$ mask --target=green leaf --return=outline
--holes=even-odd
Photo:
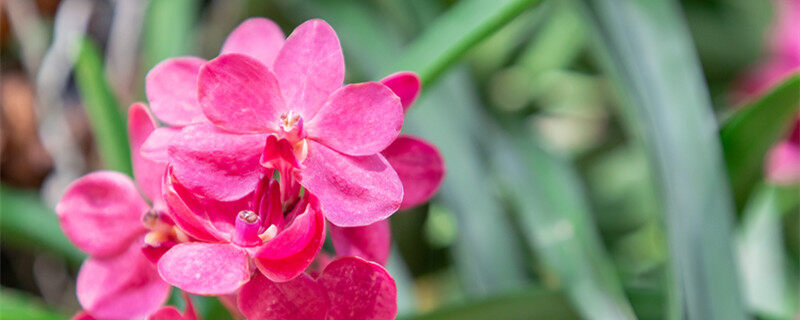
[[[144,28],[143,39],[145,65],[145,70],[149,70],[158,63],[167,58],[185,55],[192,53],[193,30],[200,3],[196,0],[153,0],[148,4]]]
[[[35,192],[18,190],[4,185],[0,185],[0,221],[0,235],[3,243],[25,248],[49,251],[63,256],[73,263],[78,264],[85,258],[85,254],[72,245],[61,231],[56,214],[48,207],[42,203]]]
[[[605,251],[589,211],[588,202],[580,184],[576,173],[569,163],[536,147],[533,143],[524,139],[526,135],[518,129],[507,135],[494,129],[495,134],[488,134],[494,130],[487,129],[487,138],[492,158],[492,168],[503,183],[519,211],[518,218],[523,235],[531,247],[535,249],[549,270],[557,275],[557,281],[564,289],[585,319],[636,319],[609,257]]]
[[[747,199],[756,182],[762,177],[764,159],[770,147],[782,137],[786,135],[791,126],[796,120],[796,116],[800,107],[800,73],[796,73],[759,99],[744,106],[724,123],[720,133],[729,174],[737,203],[741,206]]]
[[[734,212],[714,117],[698,60],[676,2],[668,0],[580,0],[586,5],[589,20],[594,22],[604,64],[616,83],[627,111],[627,124],[633,133],[642,140],[649,153],[661,204],[665,217],[672,269],[672,288],[670,288],[668,315],[673,318],[682,317],[685,313],[692,319],[712,320],[717,319],[733,320],[746,318],[732,251],[733,240],[731,228]]]
[[[65,320],[68,319],[49,310],[40,302],[19,292],[5,288],[0,289],[0,320]]]
[[[465,53],[493,33],[501,28],[534,4],[540,0],[472,0],[459,2],[426,27],[426,31],[412,42],[396,62],[388,65],[390,70],[412,70],[419,74],[425,86],[430,85],[445,71],[461,59]]]
[[[132,175],[132,168],[125,121],[113,92],[110,87],[105,74],[101,54],[96,45],[85,38],[80,44],[75,66],[76,81],[92,128],[100,156],[104,164],[105,168],[125,173]]]
[[[524,291],[501,295],[459,305],[445,307],[423,315],[399,319],[408,320],[494,320],[498,319],[509,320],[557,320],[580,319],[578,315],[572,308],[561,293],[538,288]]]
[[[752,198],[745,207],[742,224],[738,233],[738,250],[746,296],[750,309],[756,313],[769,319],[789,319],[798,312],[797,294],[792,294],[790,285],[792,282],[790,276],[791,271],[787,269],[789,259],[784,245],[783,228],[781,221],[783,212],[778,187],[771,185],[762,184],[757,187]]]

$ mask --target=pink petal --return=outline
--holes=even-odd
[[[276,57],[279,51],[283,45],[285,36],[279,26],[271,20],[263,18],[251,18],[246,20],[230,33],[222,47],[221,54],[236,53],[240,53],[256,59],[266,66],[271,68]]]
[[[274,282],[257,273],[251,281],[244,285],[239,293],[238,306],[242,313],[247,319],[256,320],[267,319],[304,320],[325,319],[328,308],[328,300],[326,292],[308,275],[302,274],[287,282]]]
[[[198,319],[195,312],[191,299],[188,294],[182,291],[182,295],[185,303],[185,311],[182,315],[176,308],[172,306],[168,306],[160,308],[159,310],[147,317],[147,320],[196,320]]]
[[[196,211],[203,206],[201,202],[194,197],[188,190],[175,180],[170,167],[168,172],[168,176],[165,183],[165,200],[168,208],[167,213],[173,221],[182,231],[199,240],[209,242],[217,242],[224,241],[230,238],[217,230],[208,220],[207,215]]]
[[[157,161],[144,157],[141,149],[150,135],[155,131],[157,127],[155,121],[146,106],[141,103],[134,103],[130,108],[128,114],[128,133],[130,141],[131,154],[134,173],[136,183],[144,194],[153,202],[161,202],[161,182],[166,166],[166,161]]]
[[[288,107],[299,113],[306,119],[311,119],[331,93],[342,86],[345,71],[343,54],[337,37],[334,30],[324,21],[315,19],[307,21],[296,28],[288,38],[279,53],[274,63],[273,69],[280,83],[280,87]]]
[[[347,85],[336,91],[319,111],[316,116],[305,124],[310,137],[331,148],[345,154],[357,156],[374,154],[387,147],[397,136],[402,128],[403,118],[403,111],[398,97],[384,85],[374,82]]]
[[[397,173],[403,185],[404,196],[400,209],[407,209],[427,201],[435,194],[442,182],[445,174],[445,164],[441,154],[435,146],[423,139],[407,135],[401,135],[391,145],[381,152]]]
[[[397,298],[395,282],[389,273],[379,265],[356,257],[342,257],[331,262],[325,269],[322,274],[317,280],[327,291],[331,306],[327,318],[331,320],[348,319],[371,319],[375,320],[394,319],[397,313]]]
[[[273,239],[260,248],[252,257],[262,274],[273,281],[281,282],[290,280],[303,272],[311,263],[321,248],[325,238],[325,221],[316,199],[312,199],[303,212],[295,218],[293,222]]]
[[[354,157],[341,154],[313,141],[309,141],[308,155],[303,163],[305,167],[300,173],[299,182],[319,199],[326,219],[336,225],[346,227],[368,225],[387,218],[398,209],[403,197],[403,191],[401,181],[383,156],[378,154],[370,156]]]
[[[139,152],[145,159],[166,164],[168,161],[168,147],[172,138],[180,132],[180,128],[174,127],[158,127],[150,134],[141,146]]]
[[[781,185],[793,184],[800,183],[800,145],[794,144],[790,142],[781,142],[776,145],[768,152],[766,166],[766,174],[767,180],[773,183]]]
[[[167,306],[169,307],[164,307],[147,317],[147,320],[184,320],[184,318],[176,308],[171,306]]]
[[[240,133],[257,132],[263,132],[277,129],[280,116],[284,111],[284,104],[277,81],[271,71],[264,65],[253,58],[240,54],[226,54],[218,57],[204,65],[201,69],[198,79],[198,95],[200,104],[205,115],[211,122],[227,130]]]
[[[232,293],[249,280],[250,276],[249,263],[247,254],[244,250],[229,244],[195,243],[183,243],[171,248],[158,262],[158,272],[165,281],[187,292],[200,295],[218,295]]]
[[[108,258],[100,259],[95,257],[91,257],[83,263],[77,278],[77,296],[82,307],[95,318],[102,319],[130,319],[143,317],[157,310],[167,299],[170,286],[160,278],[155,268],[141,252],[139,243],[135,242],[122,254]]]
[[[367,226],[357,227],[338,227],[333,225],[329,228],[332,241],[335,249],[338,256],[357,256],[380,264],[385,265],[388,259],[390,251],[391,235],[390,225],[388,220],[382,220]]]
[[[181,126],[207,121],[199,105],[197,94],[198,75],[201,67],[207,62],[203,59],[194,57],[179,57],[165,60],[149,71],[146,77],[145,82],[147,97],[153,111],[160,120],[170,125]]]
[[[73,182],[67,189],[56,208],[62,230],[66,235],[77,247],[93,256],[102,257],[115,255],[127,249],[135,238],[146,231],[141,222],[141,217],[149,208],[139,194],[130,178],[123,174],[111,171],[99,171],[87,175]]]
[[[220,130],[210,124],[186,127],[172,139],[168,149],[170,161],[175,177],[193,193],[221,201],[227,201],[239,199],[253,191],[264,169],[260,166],[259,161],[266,138],[263,134],[240,135],[228,133]]]
[[[95,320],[97,319],[91,316],[91,315],[84,311],[80,311],[71,318],[69,319],[72,320]]]
[[[401,71],[390,75],[382,79],[380,82],[391,89],[400,99],[404,110],[405,111],[415,102],[421,90],[421,81],[416,73],[408,71]]]

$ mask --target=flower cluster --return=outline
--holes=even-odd
[[[396,313],[396,287],[393,279],[383,267],[388,258],[390,243],[388,217],[396,211],[425,202],[435,193],[444,175],[444,161],[435,146],[419,138],[400,134],[405,110],[415,101],[421,86],[416,74],[400,71],[380,81],[343,85],[345,67],[342,51],[334,30],[321,19],[303,22],[287,39],[276,24],[262,17],[246,20],[229,35],[217,57],[209,61],[191,56],[165,60],[148,73],[145,86],[150,107],[138,102],[129,108],[128,125],[135,181],[120,173],[101,170],[78,179],[68,189],[56,208],[64,232],[75,245],[90,255],[78,274],[77,294],[84,311],[76,319],[197,319],[189,302],[183,315],[171,307],[162,307],[172,285],[190,294],[219,296],[233,312],[249,319],[393,319]],[[328,230],[335,253],[321,252]]]

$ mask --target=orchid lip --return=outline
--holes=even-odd
[[[231,241],[237,245],[244,247],[250,247],[259,245],[263,242],[259,236],[259,231],[261,224],[261,218],[254,212],[250,210],[242,210],[237,215],[235,223],[235,230]]]

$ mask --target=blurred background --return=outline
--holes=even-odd
[[[190,55],[213,59],[226,35],[248,16],[263,16],[278,22],[286,34],[308,18],[323,18],[335,28],[344,47],[348,82],[375,81],[399,69],[419,72],[425,85],[420,99],[410,110],[404,130],[436,143],[445,157],[449,173],[438,195],[427,205],[392,216],[393,254],[388,267],[398,284],[400,319],[796,319],[798,315],[798,262],[800,258],[800,219],[797,184],[765,182],[761,164],[770,146],[787,136],[800,106],[798,74],[751,89],[748,76],[774,55],[770,42],[780,16],[779,1],[725,0],[644,1],[626,0],[352,0],[150,0],[3,0],[0,20],[2,153],[1,164],[0,319],[67,319],[80,308],[75,297],[75,275],[84,256],[61,234],[53,208],[68,183],[85,173],[104,168],[129,171],[129,164],[112,154],[125,149],[124,111],[134,101],[144,101],[144,74],[166,57]],[[224,318],[225,312],[214,298],[195,298],[206,319]]]

